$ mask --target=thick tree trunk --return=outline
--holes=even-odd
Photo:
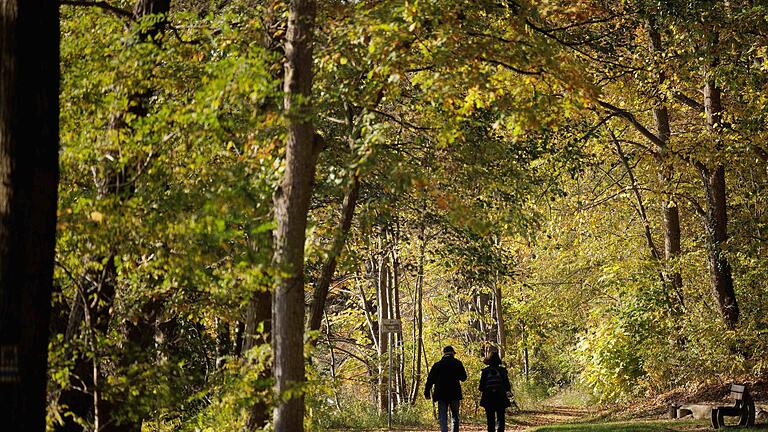
[[[57,2],[34,0],[6,0],[0,3],[0,416],[5,431],[45,431],[47,353],[51,303],[55,240],[58,178],[59,82],[59,22]]]
[[[274,265],[278,272],[272,305],[273,329],[273,371],[277,401],[274,413],[274,430],[280,432],[303,432],[304,410],[304,397],[302,391],[296,391],[304,384],[304,253],[307,219],[317,159],[322,141],[315,135],[310,104],[312,85],[312,39],[316,10],[315,0],[292,0],[290,4],[285,46],[286,55],[284,85],[284,107],[287,114],[287,137],[284,176],[274,196],[275,217],[277,225],[274,235]]]
[[[143,41],[157,43],[157,37],[163,34],[168,24],[167,15],[170,10],[170,6],[171,0],[137,0],[134,6],[134,15],[136,19],[141,19],[156,14],[158,19],[148,26],[142,29],[140,36]]]

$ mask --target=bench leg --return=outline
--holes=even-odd
[[[713,408],[711,412],[711,422],[712,428],[716,430],[719,429],[718,415],[718,411],[720,411],[716,408]]]
[[[755,422],[755,408],[753,403],[745,405],[742,410],[740,417],[739,424],[737,424],[741,427],[753,427]]]

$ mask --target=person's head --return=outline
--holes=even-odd
[[[443,348],[443,355],[446,356],[454,356],[456,352],[452,346],[449,345]]]
[[[491,350],[484,360],[484,363],[489,365],[492,366],[497,366],[502,364],[501,359],[497,350]]]

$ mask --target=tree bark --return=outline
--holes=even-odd
[[[672,310],[680,312],[684,306],[684,298],[682,292],[683,279],[680,271],[674,268],[670,263],[676,259],[681,253],[681,234],[679,212],[678,208],[671,197],[670,190],[672,189],[673,169],[667,149],[664,145],[656,155],[661,168],[658,176],[664,190],[664,195],[662,202],[665,246],[664,261],[665,266],[664,279],[670,290],[674,293],[678,305]],[[657,137],[665,144],[668,143],[671,133],[668,108],[663,103],[653,109],[653,113]],[[661,35],[656,26],[655,20],[651,19],[647,25],[651,53],[655,55],[661,55],[663,51]],[[660,87],[665,80],[665,74],[660,69],[657,73],[657,80]]]
[[[326,301],[330,285],[337,266],[338,258],[342,251],[352,224],[355,208],[359,194],[360,183],[358,174],[354,174],[352,180],[345,193],[342,206],[342,216],[334,236],[333,244],[328,258],[323,264],[320,276],[315,285],[308,328],[311,331],[316,331],[320,329]]]
[[[0,414],[4,429],[11,431],[45,431],[47,353],[51,310],[59,169],[58,161],[59,99],[59,19],[57,2],[34,0],[6,0],[0,3]]]
[[[241,321],[237,321],[235,325],[235,329],[233,351],[233,355],[238,358],[242,356],[243,350],[244,335],[245,329],[245,324]],[[269,309],[271,314],[271,302]]]
[[[244,338],[242,351],[245,352],[257,345],[261,343],[271,343],[272,323],[272,307],[273,297],[271,292],[266,290],[253,293],[247,308],[246,319],[244,327]]]
[[[244,327],[244,337],[242,343],[242,353],[246,352],[255,346],[261,343],[272,343],[272,305],[273,297],[271,292],[266,290],[253,293],[248,305],[246,320]],[[246,421],[245,431],[251,431],[263,428],[269,419],[269,406],[265,400],[257,400],[251,408],[250,412]],[[262,374],[261,378],[267,378],[267,370]],[[262,333],[258,334],[259,327],[261,327]]]
[[[329,352],[331,360],[330,367],[331,376],[333,383],[334,402],[338,411],[342,410],[340,403],[337,386],[336,379],[336,358],[335,354],[334,345],[331,339],[332,338],[331,325],[329,320],[327,314],[325,314],[326,330],[326,338],[328,342]]]
[[[223,367],[226,361],[226,356],[230,355],[231,339],[229,324],[226,320],[220,318],[216,318],[216,368],[219,369]]]
[[[505,354],[506,340],[505,324],[504,319],[502,305],[502,289],[497,280],[494,287],[494,296],[497,331],[497,343],[499,352],[499,356],[503,359]]]
[[[486,318],[490,315],[486,311],[491,312],[489,311],[490,297],[487,293],[477,290],[476,299],[477,318],[482,339],[483,346],[487,347],[491,341],[491,334],[490,327]]]
[[[284,85],[284,106],[287,118],[287,137],[284,176],[274,196],[275,217],[277,225],[274,235],[274,253],[273,262],[278,274],[276,278],[272,307],[273,327],[273,371],[277,401],[274,413],[274,431],[303,431],[304,411],[304,399],[302,386],[304,382],[304,253],[307,219],[317,159],[322,144],[320,137],[315,135],[310,104],[312,85],[312,35],[315,22],[316,5],[314,0],[292,0],[290,4],[285,46],[286,55]]]
[[[421,363],[422,352],[424,351],[423,336],[423,297],[424,275],[424,270],[427,241],[423,220],[420,225],[420,230],[419,239],[421,243],[419,250],[419,261],[417,273],[416,290],[416,317],[415,321],[416,333],[416,366],[415,377],[412,386],[411,399],[410,404],[414,405],[418,397],[422,374]]]
[[[384,319],[390,318],[389,293],[388,263],[381,239],[380,240],[380,248],[377,268],[378,272],[377,283],[377,288],[378,334],[378,390],[379,414],[387,413],[387,383],[388,373],[386,357],[392,354],[388,352],[388,342],[389,334],[385,333],[381,324]]]
[[[706,200],[706,210],[705,215],[707,236],[707,253],[710,278],[710,283],[722,317],[729,328],[735,328],[739,317],[739,310],[734,290],[731,266],[725,254],[724,247],[728,239],[727,226],[727,198],[725,176],[725,167],[720,156],[713,170],[702,164],[698,165]],[[723,112],[721,100],[721,91],[711,75],[713,71],[707,71],[708,75],[704,87],[704,104],[707,128],[712,137],[718,139],[718,128],[722,127],[722,118]],[[718,43],[718,36],[716,32],[711,35],[710,47],[714,48]],[[717,66],[717,57],[711,63],[712,67]],[[718,143],[715,148],[720,150],[722,146]]]
[[[398,251],[399,243],[399,226],[396,222],[391,242],[389,255],[391,260],[391,283],[390,287],[392,302],[392,313],[390,316],[396,319],[402,323],[400,296],[400,264]],[[401,405],[407,394],[407,390],[404,375],[405,354],[402,328],[402,324],[400,330],[393,335],[393,347],[394,351],[393,355],[395,389],[396,393],[393,399],[396,405]]]

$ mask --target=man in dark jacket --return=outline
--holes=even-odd
[[[446,346],[443,350],[443,358],[432,366],[429,372],[426,384],[425,393],[425,398],[430,399],[430,390],[434,387],[434,391],[431,396],[431,398],[438,403],[438,417],[440,424],[441,432],[448,432],[447,419],[447,412],[449,407],[451,411],[452,421],[452,432],[459,432],[459,405],[462,398],[462,394],[460,381],[465,381],[467,377],[466,371],[461,361],[455,358],[454,359],[455,351],[452,346]]]

